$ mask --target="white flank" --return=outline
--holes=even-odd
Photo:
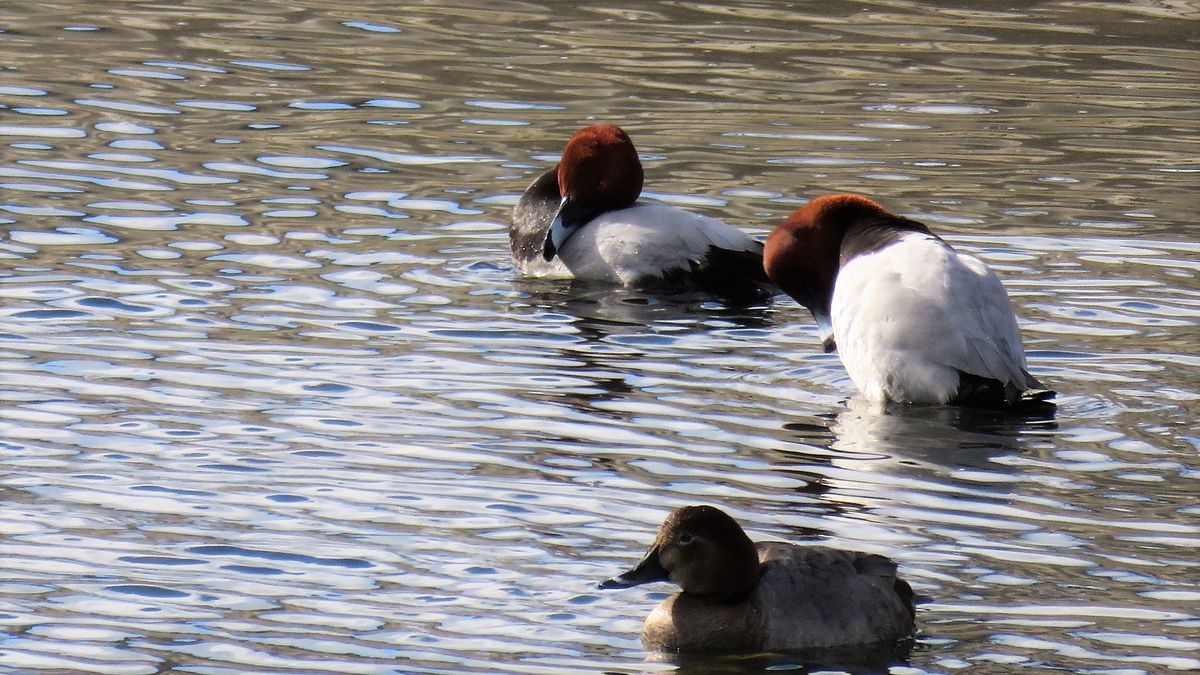
[[[588,223],[566,241],[557,254],[568,274],[560,275],[558,266],[548,266],[542,276],[565,276],[581,279],[627,284],[675,270],[690,270],[692,261],[699,261],[713,247],[736,251],[761,251],[761,245],[747,234],[736,228],[713,218],[689,212],[670,205],[638,203],[631,207],[601,214]]]
[[[918,232],[880,250],[853,258],[838,272],[832,302],[832,319],[839,356],[856,387],[869,399],[935,403],[945,403],[957,392],[958,370],[1025,388],[1025,358],[1016,321],[1007,295],[998,277],[978,258],[952,250],[946,243]]]

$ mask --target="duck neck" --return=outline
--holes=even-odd
[[[739,543],[735,553],[724,558],[720,569],[713,577],[722,581],[718,584],[707,597],[723,602],[739,602],[749,596],[758,584],[761,570],[757,548],[751,540],[743,535],[745,540]]]

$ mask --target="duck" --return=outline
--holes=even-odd
[[[599,281],[627,286],[676,285],[719,291],[725,288],[765,287],[769,285],[762,264],[763,244],[738,228],[716,219],[666,204],[639,201],[644,181],[644,171],[631,137],[617,125],[603,123],[586,126],[572,134],[557,165],[538,176],[522,194],[513,210],[509,238],[514,265],[523,276]]]
[[[634,568],[599,584],[601,589],[625,588],[651,582],[672,581],[682,589],[664,600],[646,617],[640,639],[649,651],[737,653],[796,651],[894,643],[911,636],[915,628],[914,594],[908,583],[896,576],[897,563],[881,555],[776,541],[752,542],[735,519],[715,506],[691,505],[674,510],[664,521],[650,549]]]
[[[868,198],[850,193],[820,196],[792,212],[767,238],[763,264],[768,277],[785,293],[812,312],[826,353],[836,351],[856,389],[869,400],[905,404],[948,404],[974,408],[1009,409],[1042,405],[1055,395],[1029,373],[1018,325],[1009,297],[997,275],[979,258],[956,250],[921,222],[895,215]]]

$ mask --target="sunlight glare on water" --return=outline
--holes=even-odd
[[[654,672],[856,667],[795,656],[652,658],[637,641],[642,620],[668,587],[599,592],[595,585],[636,561],[671,508],[698,501],[724,507],[756,538],[810,541],[890,555],[919,594],[917,641],[871,666],[907,673],[1053,671],[1143,673],[1200,670],[1200,481],[1197,432],[1200,244],[1195,241],[1197,8],[1186,2],[894,2],[646,4],[395,3],[82,3],[60,0],[9,6],[0,21],[0,538],[0,670],[19,672]],[[508,253],[508,214],[526,184],[555,162],[571,131],[599,119],[628,129],[646,164],[646,198],[720,217],[761,237],[798,205],[823,192],[862,191],[980,256],[1004,279],[1020,318],[1033,373],[1060,392],[1054,418],[1014,419],[951,409],[880,410],[857,398],[835,354],[823,354],[809,313],[784,296],[755,307],[728,307],[715,298],[516,278]]]

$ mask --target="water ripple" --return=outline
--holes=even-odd
[[[369,1],[353,12],[326,2],[272,7],[109,5],[53,0],[8,11],[0,177],[0,380],[0,542],[3,669],[92,672],[229,671],[612,672],[726,667],[737,672],[806,665],[800,658],[647,662],[636,636],[665,585],[603,593],[594,584],[636,561],[670,508],[703,500],[727,508],[755,538],[829,543],[893,556],[920,596],[918,648],[866,669],[941,672],[966,668],[1154,672],[1197,668],[1196,516],[1197,302],[1194,221],[1193,11],[1149,2],[1026,6],[705,4],[574,8],[569,18],[533,4],[448,2],[403,11]],[[647,169],[646,197],[722,218],[761,238],[796,206],[825,191],[864,191],[989,262],[1011,291],[1035,374],[1060,391],[1054,417],[1020,420],[948,409],[881,409],[858,399],[836,355],[822,354],[809,313],[787,298],[736,308],[713,298],[514,278],[505,230],[513,203],[534,175],[553,166],[566,136],[588,120],[615,120],[630,129]],[[65,73],[62,54],[88,54]]]

